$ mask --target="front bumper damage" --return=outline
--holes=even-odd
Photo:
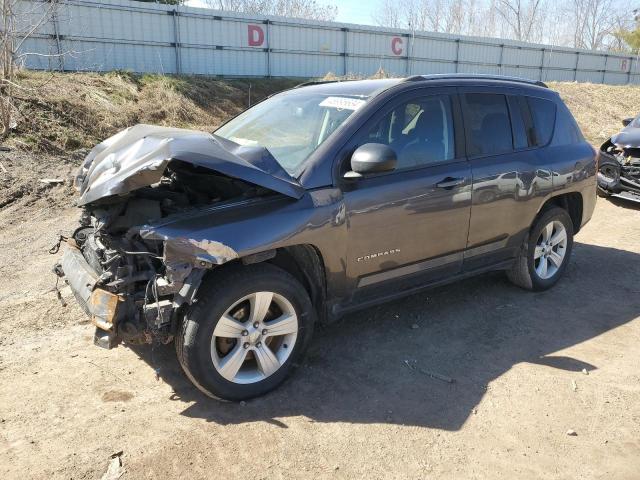
[[[81,251],[73,242],[69,242],[60,262],[54,266],[54,272],[66,282],[80,305],[96,327],[96,332],[94,336],[94,343],[104,348],[112,348],[117,342],[117,336],[116,332],[119,321],[119,317],[126,310],[121,306],[124,302],[122,297],[97,286],[99,282],[99,277],[83,256]]]
[[[621,144],[616,142],[617,138],[614,136],[602,145],[599,153],[598,164],[598,174],[597,178],[598,190],[601,196],[620,198],[624,200],[640,203],[640,144]]]
[[[300,198],[305,189],[283,169],[264,147],[242,146],[208,133],[146,125],[136,125],[117,134],[94,147],[79,169],[75,183],[80,195],[78,203],[82,210],[78,228],[66,240],[67,246],[61,261],[54,267],[54,272],[66,282],[96,327],[95,343],[109,349],[120,341],[133,344],[171,341],[185,309],[195,301],[195,295],[206,271],[238,258],[238,253],[231,247],[215,240],[215,235],[199,233],[204,228],[199,222],[234,222],[233,209],[253,206],[265,197]]]
[[[54,273],[68,285],[80,305],[96,327],[94,343],[102,347],[111,348],[121,341],[131,344],[167,343],[172,340],[184,309],[193,303],[201,281],[208,270],[238,258],[238,254],[231,248],[219,242],[168,235],[165,229],[148,224],[129,227],[125,233],[113,233],[103,227],[121,218],[131,218],[127,210],[141,207],[133,200],[129,200],[123,214],[104,221],[104,217],[95,217],[100,210],[91,213],[85,208],[78,227],[70,237],[60,237],[66,244],[63,256],[53,269]],[[57,254],[58,244],[49,252]]]
[[[53,270],[70,288],[76,299],[96,328],[94,343],[102,348],[112,348],[121,341],[132,344],[151,343],[155,341],[166,343],[172,340],[175,330],[177,317],[181,307],[193,303],[197,289],[206,269],[188,269],[183,267],[183,281],[169,280],[164,276],[156,275],[149,279],[143,292],[122,292],[114,291],[113,282],[107,282],[108,277],[96,271],[84,256],[82,251],[73,240],[69,240],[60,262],[55,265]],[[152,302],[148,297],[151,292]]]

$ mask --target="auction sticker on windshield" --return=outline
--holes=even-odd
[[[322,101],[318,106],[332,108],[352,110],[356,110],[365,104],[365,100],[346,97],[328,97]]]

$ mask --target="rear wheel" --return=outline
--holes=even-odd
[[[556,206],[547,210],[538,217],[521,247],[517,258],[512,267],[507,273],[510,280],[515,284],[523,288],[531,290],[544,290],[553,286],[560,278],[567,267],[573,244],[573,223],[568,213],[563,209]]]
[[[211,396],[228,400],[243,400],[264,394],[279,385],[286,378],[301,359],[311,337],[315,316],[308,294],[299,282],[287,272],[271,265],[264,264],[229,269],[213,275],[201,287],[198,293],[198,302],[188,311],[176,340],[176,347],[179,360],[188,377],[205,393]]]

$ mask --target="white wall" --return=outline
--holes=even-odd
[[[320,77],[331,71],[335,74],[371,75],[381,68],[393,75],[405,75],[454,72],[500,74],[543,80],[582,81],[617,84],[640,83],[640,72],[637,58],[622,55],[571,49],[496,39],[390,29],[368,26],[251,15],[188,7],[177,7],[124,0],[66,0],[59,5],[55,18],[40,27],[34,36],[24,44],[23,51],[45,54],[25,57],[29,68],[104,71],[118,69],[147,72],[240,76]],[[32,21],[47,6],[38,0],[22,0],[21,9],[32,14],[25,17]],[[55,55],[59,52],[66,53],[61,61]]]

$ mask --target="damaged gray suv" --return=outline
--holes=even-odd
[[[567,267],[575,234],[591,218],[596,198],[596,156],[558,95],[541,83],[506,77],[434,75],[401,79],[330,82],[304,85],[272,96],[210,133],[137,124],[96,146],[87,157],[76,179],[82,212],[78,228],[66,240],[66,251],[54,271],[64,278],[97,328],[95,342],[102,347],[175,341],[178,358],[189,379],[207,395],[235,401],[261,395],[279,385],[301,361],[316,322],[329,321],[357,309],[487,271],[504,270],[514,283],[531,291],[553,287]]]

